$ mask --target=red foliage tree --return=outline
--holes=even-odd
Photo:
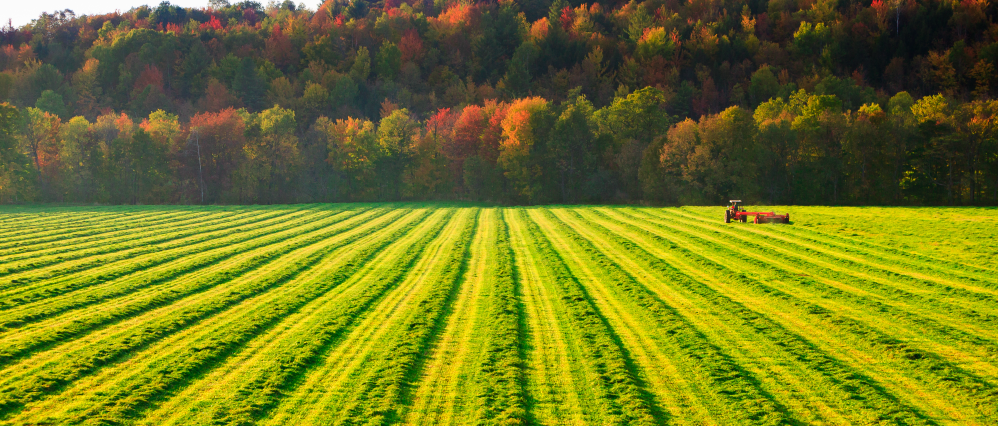
[[[244,159],[245,135],[245,123],[237,111],[231,108],[216,112],[208,112],[195,115],[191,118],[190,127],[195,136],[195,142],[199,150],[199,160],[204,182],[203,187],[206,201],[216,201],[232,188],[231,177]],[[192,178],[197,179],[197,175]]]

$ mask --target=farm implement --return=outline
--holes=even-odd
[[[743,222],[747,222],[749,216],[754,216],[753,222],[757,224],[766,223],[780,223],[789,224],[789,214],[778,215],[773,212],[748,212],[743,208],[739,207],[740,200],[730,200],[730,205],[725,210],[725,223],[729,223],[733,220]]]

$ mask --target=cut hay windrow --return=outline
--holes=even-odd
[[[402,403],[424,354],[444,319],[444,314],[452,301],[466,269],[471,242],[477,227],[479,210],[464,213],[454,238],[448,238],[449,245],[443,246],[441,256],[431,265],[432,269],[422,278],[430,281],[411,311],[405,313],[405,320],[384,338],[389,343],[378,355],[367,360],[363,378],[351,391],[350,399],[344,403],[344,411],[334,423],[344,425],[387,425],[399,421],[397,407]],[[398,282],[406,276],[401,271],[409,271],[417,259],[404,254],[399,258],[398,275],[388,275],[385,280],[391,282]]]
[[[299,256],[284,256],[272,272],[246,280],[236,285],[229,283],[223,291],[191,304],[186,305],[166,316],[152,314],[149,320],[135,325],[115,335],[109,336],[110,340],[74,350],[66,354],[59,353],[57,358],[26,371],[19,378],[10,377],[0,383],[0,415],[11,413],[28,402],[60,389],[83,375],[103,366],[116,362],[131,352],[196,323],[201,320],[231,307],[237,303],[286,283],[303,270],[312,266],[336,248],[347,244],[364,235],[358,232],[353,238],[337,240],[333,245],[325,242],[331,235],[321,233],[290,242],[283,252],[298,247],[295,251]],[[256,256],[253,260],[262,263],[275,261],[274,252]],[[219,271],[216,280],[211,281],[218,283],[229,281],[231,275],[226,271]],[[121,312],[121,316],[138,314],[147,310],[150,304],[125,312]],[[365,232],[376,232],[376,228],[370,227]]]
[[[58,288],[63,281],[76,282],[84,272],[103,280],[124,275],[136,270],[135,262],[159,256],[158,247],[152,246],[122,253],[111,253],[62,262],[10,275],[4,282],[0,282],[0,289],[17,292],[30,291],[37,288],[48,287]],[[201,242],[210,242],[219,237],[229,238],[238,236],[233,234],[241,233],[240,228],[235,229],[224,229],[198,234],[172,241],[164,245],[180,255],[184,254],[189,246]],[[278,221],[290,221],[308,214],[314,215],[322,213],[295,210],[282,215],[263,218],[257,226],[251,227],[250,234],[257,234],[262,231],[256,227]]]
[[[341,283],[387,246],[412,230],[428,217],[428,212],[422,212],[388,229],[387,233],[351,255],[350,259],[335,270],[324,270],[323,265],[335,252],[332,248],[344,248],[343,244],[325,247],[266,276],[266,280],[280,279],[289,283],[283,285],[279,294],[259,296],[244,303],[241,310],[232,312],[224,318],[214,318],[210,327],[191,339],[185,339],[182,347],[173,349],[167,356],[159,356],[151,367],[111,386],[107,395],[103,395],[100,401],[66,420],[73,422],[94,419],[114,423],[128,422],[181,386],[200,376],[204,371],[232,354],[233,349],[242,346],[254,336],[268,329],[284,318]],[[280,391],[269,386],[281,383],[297,376],[293,368],[309,358],[309,347],[296,345],[287,349],[272,369],[256,370],[258,381],[236,390],[230,411],[219,405],[221,413],[242,413],[251,417],[261,401],[278,396]],[[428,231],[423,241],[431,239],[443,224]],[[410,248],[418,254],[425,244],[416,244]],[[322,274],[310,274],[309,268],[323,268]],[[298,280],[307,274],[315,276],[316,280]],[[216,420],[231,424],[238,419]]]
[[[962,282],[977,284],[982,287],[994,289],[998,288],[998,277],[993,270],[980,267],[984,265],[971,265],[931,256],[866,240],[828,233],[805,226],[793,226],[789,227],[770,227],[762,229],[745,229],[745,231],[775,239],[781,242],[805,243],[819,250],[837,255],[847,254],[855,260],[875,266],[897,266],[891,270],[897,274],[917,273],[924,274],[937,278],[958,279]],[[707,217],[683,209],[663,211],[641,210],[643,213],[661,218],[679,216],[697,220],[701,223],[706,223]]]
[[[380,240],[376,247],[347,251],[336,255],[303,278],[303,286],[328,289],[287,317],[270,331],[257,337],[251,342],[252,352],[246,359],[235,359],[192,386],[193,394],[187,390],[168,401],[151,416],[155,421],[145,423],[162,424],[210,423],[244,421],[251,422],[272,408],[281,397],[294,390],[332,345],[340,345],[342,337],[364,313],[397,287],[399,281],[384,279],[384,273],[407,275],[407,265],[397,263],[399,259],[424,256],[431,242],[442,238],[441,231],[449,225],[454,210],[438,210],[421,222],[391,231],[393,238]],[[198,403],[188,408],[183,401],[210,397],[211,405],[202,407]],[[170,407],[180,404],[179,413]],[[207,379],[223,385],[214,385]]]
[[[260,211],[234,211],[208,215],[199,215],[180,218],[171,217],[152,223],[136,223],[121,227],[118,231],[104,233],[100,235],[77,238],[63,238],[50,242],[9,250],[0,249],[7,254],[0,256],[0,262],[9,263],[34,258],[34,267],[43,266],[39,261],[54,258],[57,262],[80,257],[96,255],[141,245],[152,244],[183,236],[187,236],[236,221],[262,216],[266,211]],[[16,271],[9,267],[0,273],[5,275]]]
[[[911,424],[924,424],[927,416],[913,408],[901,404],[897,397],[889,393],[879,384],[826,353],[805,338],[793,332],[772,319],[758,313],[721,293],[710,284],[703,282],[694,275],[685,273],[674,264],[672,259],[667,261],[651,254],[637,242],[606,229],[602,234],[606,240],[611,241],[675,284],[713,303],[712,309],[732,316],[742,322],[754,332],[786,348],[788,353],[805,365],[811,365],[830,381],[849,393],[863,396],[851,402],[859,404],[863,409],[875,412],[878,418]],[[681,244],[665,234],[656,234],[623,223],[621,227],[629,229],[689,262],[691,266],[701,271],[716,271],[717,282],[744,282],[748,277],[743,274],[736,274],[722,268],[717,269],[714,263],[682,248]]]
[[[959,396],[969,408],[978,404],[974,401],[991,401],[998,397],[998,390],[987,381],[942,358],[856,320],[797,298],[761,281],[752,278],[741,272],[737,272],[710,258],[704,251],[683,248],[683,242],[671,240],[658,234],[647,234],[655,239],[668,241],[667,243],[679,248],[676,252],[701,269],[715,272],[719,282],[738,284],[744,283],[747,288],[766,296],[784,300],[793,308],[800,310],[800,315],[822,321],[824,329],[851,335],[850,340],[856,345],[874,350],[881,356],[893,359],[901,364],[920,364],[909,370],[910,378],[916,378],[928,388],[943,386],[955,392],[954,397]],[[994,405],[984,405],[982,411],[975,414],[987,418],[994,415]],[[767,323],[775,327],[780,327],[776,321],[767,319]],[[865,377],[866,382],[879,388],[871,378]],[[753,315],[761,319],[769,318],[754,311]],[[723,247],[714,247],[716,252],[725,252]],[[822,358],[833,360],[830,355],[823,353]],[[890,404],[885,402],[877,405],[884,407]],[[737,310],[724,308],[729,313]],[[896,396],[890,395],[890,399],[896,400]],[[693,239],[688,241],[707,242]],[[721,297],[730,300],[729,296]],[[814,342],[807,345],[813,347]],[[796,355],[802,352],[794,351]],[[853,393],[855,388],[850,386]]]
[[[711,251],[726,254],[728,259],[724,262],[729,266],[737,265],[743,271],[751,270],[757,277],[769,284],[797,294],[807,291],[819,293],[811,297],[819,302],[832,300],[838,303],[847,303],[854,309],[865,308],[861,316],[871,323],[893,324],[897,334],[897,322],[906,322],[912,336],[924,336],[927,332],[934,337],[934,342],[947,341],[965,351],[985,352],[987,357],[998,354],[997,328],[998,316],[989,313],[962,307],[959,303],[943,303],[924,291],[906,291],[893,286],[891,281],[884,279],[875,280],[868,276],[859,277],[823,266],[820,262],[775,251],[774,247],[763,242],[766,254],[761,250],[745,250],[739,257],[725,245],[739,236],[724,235],[718,238],[693,231],[680,230],[675,222],[648,221],[634,216],[633,220],[666,227],[690,235],[693,241],[699,241]],[[627,216],[614,216],[615,220],[628,221]]]
[[[37,307],[30,306],[23,312],[17,310],[9,312],[22,317],[11,316],[6,319],[14,318],[21,321],[52,317],[58,313],[72,309],[77,311],[43,321],[33,323],[16,331],[0,334],[0,341],[6,347],[0,351],[0,360],[12,359],[102,326],[207,290],[230,281],[271,261],[275,255],[297,246],[295,240],[285,240],[286,236],[295,232],[300,233],[298,246],[310,241],[303,238],[317,232],[324,234],[332,230],[342,232],[354,223],[354,219],[366,219],[366,216],[347,215],[347,217],[335,216],[336,222],[327,220],[309,221],[298,229],[293,228],[285,235],[279,233],[270,236],[269,243],[257,247],[244,245],[238,252],[222,251],[197,258],[195,263],[166,268],[162,279],[141,281],[143,287],[153,284],[163,284],[149,289],[112,287],[85,297],[64,297],[61,304],[43,304]],[[98,303],[113,296],[125,296],[90,310],[82,311],[77,308]],[[336,225],[329,229],[322,229],[328,225]]]
[[[281,242],[282,237],[317,230],[316,221],[330,217],[334,220],[348,219],[357,212],[339,213],[331,212],[299,217],[294,220],[279,220],[263,223],[259,230],[245,233],[222,230],[205,244],[188,246],[181,245],[171,250],[153,251],[148,255],[134,261],[107,265],[97,270],[65,276],[60,279],[0,292],[5,297],[9,299],[0,313],[0,331],[31,317],[20,317],[26,309],[30,311],[40,307],[43,315],[52,315],[68,309],[95,303],[123,292],[119,289],[141,288],[158,283],[163,279],[182,275],[185,271],[225,259],[227,255],[239,254],[255,248]]]
[[[628,274],[583,237],[562,222],[548,211],[544,211],[541,215],[551,223],[545,229],[565,236],[574,244],[574,248],[586,256],[586,264],[598,269],[604,277],[601,281],[615,288],[619,293],[632,300],[635,305],[650,312],[659,334],[671,336],[679,355],[688,364],[688,368],[698,369],[697,379],[707,381],[706,387],[717,393],[713,397],[725,400],[724,406],[739,406],[739,411],[729,413],[735,421],[748,421],[754,424],[779,424],[785,421],[786,409],[759,387],[757,379],[733,362],[727,354],[713,344],[674,309]]]
[[[629,360],[619,340],[593,303],[587,291],[571,274],[558,253],[549,243],[536,223],[521,209],[513,218],[522,222],[528,236],[542,258],[539,266],[548,269],[561,294],[561,298],[570,316],[570,320],[581,341],[580,346],[597,374],[596,380],[592,385],[600,388],[603,406],[602,416],[605,422],[612,424],[628,424],[632,425],[655,424],[652,406],[632,368],[633,362]]]
[[[521,303],[518,278],[515,270],[508,226],[502,212],[498,210],[495,214],[495,231],[493,253],[489,262],[488,275],[493,281],[493,288],[488,301],[488,319],[483,337],[485,347],[476,369],[477,390],[475,396],[476,409],[473,424],[521,425],[528,423],[524,382],[524,362],[521,344],[525,332],[521,323],[523,315]]]
[[[44,248],[56,246],[65,242],[88,242],[130,233],[129,230],[153,227],[164,224],[170,224],[187,220],[202,220],[207,217],[236,212],[225,210],[207,213],[209,214],[179,210],[172,212],[149,212],[145,214],[127,215],[120,217],[94,219],[86,225],[68,229],[58,226],[39,226],[39,231],[30,234],[12,235],[5,238],[0,237],[0,251],[11,254],[27,253]]]
[[[14,291],[45,282],[47,278],[56,278],[71,274],[79,274],[91,267],[97,267],[118,261],[132,259],[143,255],[177,247],[190,246],[229,234],[215,231],[231,230],[241,226],[256,227],[263,225],[267,220],[280,216],[279,211],[268,214],[255,214],[244,217],[225,217],[214,220],[197,219],[187,227],[168,224],[160,228],[150,230],[146,233],[140,232],[130,233],[118,241],[100,241],[88,243],[83,247],[66,246],[56,249],[51,253],[27,254],[33,257],[5,262],[4,267],[0,274],[0,288],[3,292]],[[71,262],[85,258],[85,262],[66,267],[63,263]]]
[[[836,252],[820,245],[805,244],[798,240],[765,238],[754,237],[755,232],[734,232],[717,227],[699,220],[672,217],[657,220],[651,219],[654,223],[665,225],[685,225],[701,229],[706,233],[729,237],[759,245],[770,255],[795,259],[799,262],[811,263],[831,273],[848,274],[880,284],[890,291],[907,291],[907,293],[894,295],[904,299],[925,293],[937,295],[948,300],[952,299],[951,309],[964,306],[968,303],[974,303],[985,309],[990,308],[998,311],[998,290],[988,283],[974,279],[970,279],[971,284],[961,279],[937,273],[930,275],[914,272],[916,268],[904,263],[893,262],[888,264],[872,262],[870,258],[860,258]],[[641,214],[642,220],[649,220],[648,214]]]
[[[998,265],[998,213],[989,208],[771,207],[794,218],[791,224],[724,223],[719,214],[725,207],[556,206],[488,207],[458,203],[359,204],[272,206],[0,206],[0,425],[110,424],[154,426],[221,425],[646,425],[701,426],[778,424],[875,425],[998,424]]]

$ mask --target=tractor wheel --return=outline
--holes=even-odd
[[[747,216],[743,216],[745,215],[741,216],[740,220],[742,223],[746,223],[747,221]]]
[[[790,223],[789,214],[789,212],[784,219],[783,222],[784,224],[788,224]]]
[[[724,217],[725,215],[724,222],[726,223],[730,223],[730,219],[731,219],[729,210],[726,209],[724,212]]]

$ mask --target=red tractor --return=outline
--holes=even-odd
[[[758,224],[765,223],[780,223],[789,224],[789,214],[782,215],[778,215],[773,212],[746,212],[744,208],[739,207],[740,200],[730,200],[730,206],[725,209],[725,223],[729,223],[733,220],[742,222],[746,222],[748,216],[754,216],[754,223]]]

